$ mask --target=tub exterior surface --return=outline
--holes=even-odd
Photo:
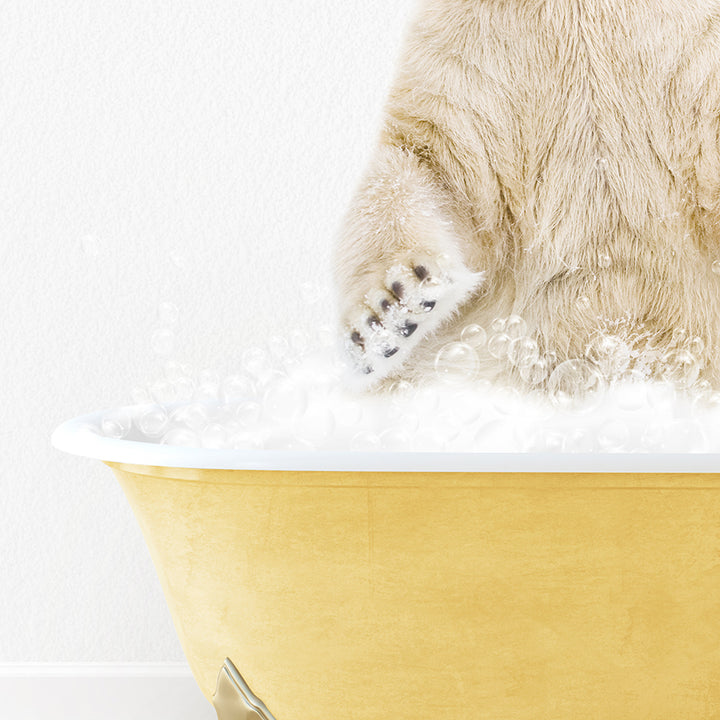
[[[720,474],[685,475],[302,472],[173,469],[109,463],[121,483],[147,540],[182,644],[200,688],[210,699],[224,658],[229,657],[277,720],[435,720],[641,719],[700,720],[720,717]]]

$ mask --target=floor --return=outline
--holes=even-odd
[[[192,678],[181,677],[117,678],[0,677],[0,719],[9,720],[216,720],[215,711],[202,694]]]

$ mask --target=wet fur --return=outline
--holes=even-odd
[[[345,341],[368,385],[396,377],[421,378],[431,366],[436,351],[471,322],[487,327],[494,317],[516,313],[524,317],[542,349],[562,359],[581,356],[597,329],[614,332],[641,349],[648,338],[663,353],[680,331],[703,339],[703,376],[717,383],[719,372],[720,277],[711,272],[712,261],[720,258],[720,0],[432,0],[422,3],[407,36],[400,67],[388,99],[377,149],[345,220],[334,257],[335,279]],[[395,275],[414,283],[409,271],[430,266],[440,258],[431,271],[445,280],[436,287],[439,298],[431,311],[405,310],[391,287]],[[409,337],[395,336],[398,325],[386,314],[389,303],[419,328]],[[386,328],[383,338],[372,333]]]

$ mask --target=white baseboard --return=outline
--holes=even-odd
[[[145,663],[89,664],[67,663],[54,664],[42,663],[0,663],[0,719],[16,720],[215,720],[217,715],[196,684],[187,665],[183,663]]]

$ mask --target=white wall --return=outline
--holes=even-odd
[[[305,306],[296,292],[300,281],[328,273],[330,243],[376,135],[386,87],[391,78],[412,0],[245,0],[117,2],[113,0],[12,0],[4,2],[0,22],[0,663],[178,662],[183,660],[150,560],[131,513],[109,470],[97,462],[64,455],[49,446],[50,431],[63,420],[98,408],[130,403],[130,387],[159,375],[162,362],[150,350],[158,302],[171,301],[180,308],[178,356],[198,368],[236,354],[259,339],[323,321],[327,310]]]

